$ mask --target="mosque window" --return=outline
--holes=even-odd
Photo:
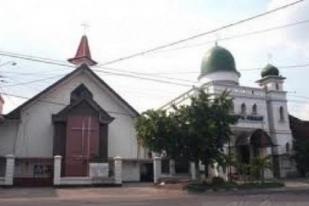
[[[279,109],[280,121],[284,121],[284,110],[282,106],[281,105]]]
[[[280,84],[276,83],[276,90],[279,90],[279,85]]]
[[[257,114],[257,105],[255,103],[252,107],[252,114],[255,115]]]
[[[246,107],[245,103],[242,103],[241,106],[241,114],[246,114]]]

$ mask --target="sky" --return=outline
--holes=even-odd
[[[112,0],[26,0],[0,0],[0,24],[1,28],[0,43],[0,52],[11,52],[34,56],[44,57],[64,61],[74,56],[81,37],[85,31],[81,25],[86,23],[90,26],[86,30],[93,59],[102,63],[194,35],[267,11],[296,0],[216,0]],[[130,72],[148,73],[151,78],[167,78],[176,78],[187,85],[166,84],[116,75],[101,73],[97,74],[140,112],[153,108],[157,108],[189,89],[196,83],[200,70],[200,66],[203,55],[212,47],[217,39],[219,45],[229,49],[234,56],[237,68],[241,72],[240,84],[247,86],[257,86],[256,82],[260,77],[260,71],[268,62],[278,66],[282,76],[286,77],[285,87],[288,97],[289,112],[297,117],[309,120],[309,93],[308,86],[309,67],[282,69],[280,67],[309,63],[309,23],[299,25],[269,32],[226,40],[224,38],[274,27],[309,19],[309,1],[305,0],[303,3],[249,22],[169,48],[160,51],[105,66],[111,70],[124,70]],[[5,76],[6,83],[0,82],[0,92],[29,97],[33,96],[72,70],[72,68],[34,62],[0,56],[0,75]],[[26,101],[19,98],[4,95],[6,103],[4,109],[5,114]],[[27,84],[21,83],[45,78],[50,79]],[[4,63],[8,61],[15,61],[18,65],[12,66]]]

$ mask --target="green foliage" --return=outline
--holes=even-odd
[[[303,138],[297,137],[299,138],[296,138],[293,145],[294,145],[294,149],[295,153],[294,153],[293,157],[297,165],[297,167],[299,171],[302,176],[306,176],[306,173],[309,173],[309,139],[307,138]]]
[[[177,150],[179,143],[177,138],[172,138],[175,134],[176,129],[173,117],[172,115],[168,115],[166,111],[160,111],[148,110],[139,117],[136,122],[136,129],[138,133],[138,142],[143,145],[147,147],[152,151],[159,153],[166,152],[172,157],[176,156]]]
[[[232,100],[228,97],[228,93],[224,92],[218,96],[210,96],[202,90],[199,90],[196,96],[191,97],[191,105],[173,106],[173,111],[169,112],[158,110],[157,111],[149,110],[144,113],[137,119],[136,128],[139,142],[148,148],[152,151],[160,153],[165,153],[168,157],[175,158],[183,158],[187,160],[197,162],[200,160],[206,165],[210,165],[216,162],[224,162],[223,147],[224,143],[226,143],[231,133],[230,125],[235,123],[237,119],[229,114],[232,106]],[[209,173],[206,170],[206,175]]]
[[[277,188],[286,186],[283,184],[285,183],[280,182],[276,182],[270,181],[272,182],[253,182],[241,184],[238,187],[238,189],[246,190],[249,189],[258,189],[273,188]]]
[[[218,184],[206,183],[208,182],[200,183],[192,183],[188,185],[187,185],[183,188],[191,192],[201,193],[210,190],[214,191],[231,190],[244,190],[257,189],[276,188],[285,187],[284,183],[275,181],[265,182],[253,182],[238,184],[235,182],[230,181],[232,182],[225,182]]]
[[[267,156],[265,157],[255,157],[252,161],[250,165],[250,172],[251,176],[264,182],[265,176],[264,178],[264,173],[265,169],[269,169],[272,170],[271,157],[272,156]]]
[[[219,186],[224,185],[225,181],[222,177],[213,177],[211,181],[211,185],[214,186]]]

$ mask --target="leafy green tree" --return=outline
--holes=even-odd
[[[142,114],[138,117],[135,125],[138,135],[137,134],[139,144],[147,147],[151,151],[158,153],[167,153],[171,157],[177,156],[179,143],[178,142],[175,131],[177,131],[175,127],[176,126],[174,122],[173,115],[168,115],[166,111],[156,110],[158,111],[152,110],[148,110]]]
[[[149,110],[144,113],[137,119],[136,126],[139,142],[150,149],[152,151],[160,153],[165,152],[168,157],[175,158],[179,157],[184,158],[189,161],[194,161],[197,167],[200,160],[206,165],[206,176],[208,176],[208,165],[211,165],[215,162],[222,162],[224,157],[223,148],[231,133],[230,125],[236,122],[237,120],[229,114],[232,104],[232,100],[228,97],[228,93],[224,92],[218,96],[211,96],[200,89],[195,96],[191,97],[191,104],[179,106],[173,106],[173,111],[170,112]]]

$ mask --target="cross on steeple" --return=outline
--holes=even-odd
[[[82,23],[81,25],[83,28],[84,35],[86,35],[88,28],[89,30],[90,25],[86,23]]]

